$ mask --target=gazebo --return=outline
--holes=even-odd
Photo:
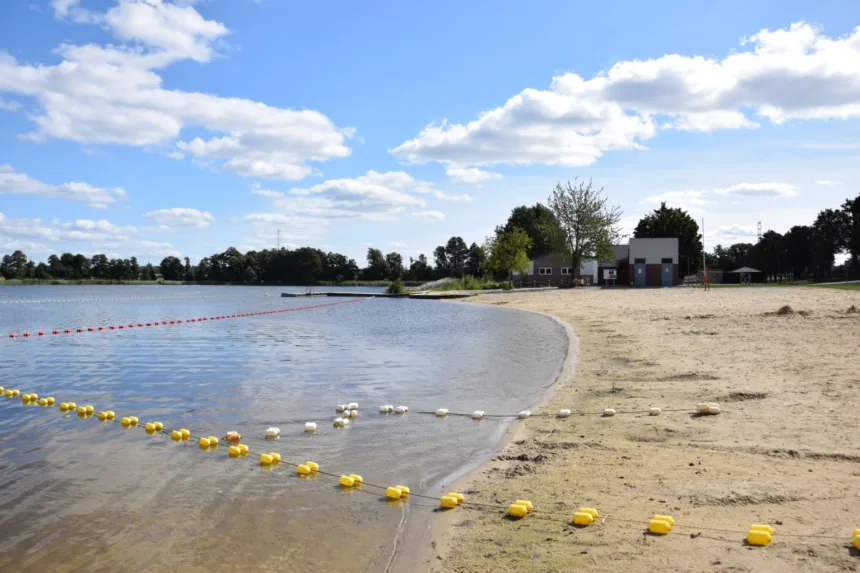
[[[734,270],[730,271],[724,273],[724,282],[737,284],[744,283],[760,283],[764,282],[764,277],[762,271],[749,267],[744,266]]]

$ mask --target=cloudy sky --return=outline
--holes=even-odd
[[[5,0],[0,3],[0,253],[20,249],[38,259],[66,250],[159,260],[169,254],[199,258],[234,245],[242,250],[274,247],[279,229],[282,244],[336,250],[362,261],[368,245],[417,257],[456,234],[479,243],[517,205],[544,201],[557,181],[591,177],[624,212],[627,229],[662,200],[705,219],[706,246],[753,240],[757,224],[782,232],[860,193],[860,4],[856,0],[808,1],[635,2],[503,1],[373,2],[257,0]]]

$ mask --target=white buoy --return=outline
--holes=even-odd
[[[342,427],[344,424],[344,419],[340,417],[338,417],[334,419],[333,423],[334,427]]]
[[[395,413],[400,414],[404,414],[408,412],[408,408],[403,405],[399,405],[401,406],[398,406],[394,409]]]
[[[359,404],[356,402],[351,402],[348,404],[348,408],[351,410],[356,410],[359,408]]]
[[[314,432],[317,430],[317,424],[314,422],[306,422],[304,427],[304,431],[309,433]]]
[[[280,434],[280,429],[276,427],[270,427],[266,430],[265,435],[265,437],[271,439],[278,438]]]
[[[651,407],[649,410],[649,415],[654,416],[660,415],[662,411],[661,408],[657,407]]]
[[[471,416],[473,420],[479,420],[483,419],[485,415],[484,411],[478,410],[473,412]]]
[[[529,410],[523,410],[518,413],[518,418],[521,419],[526,419],[530,417],[531,413]]]
[[[441,408],[436,411],[435,415],[438,417],[446,417],[449,413],[448,409],[442,408]]]
[[[720,414],[721,410],[718,404],[712,403],[710,404],[709,405],[708,412],[706,412],[710,415],[716,415]]]
[[[615,409],[611,408],[605,408],[603,412],[603,416],[606,417],[610,417],[614,416],[616,412]]]
[[[350,420],[347,418],[343,418],[342,421],[342,426],[345,427],[349,425],[350,424]]]
[[[702,414],[708,414],[709,412],[710,405],[707,403],[698,403],[696,409],[697,409],[697,413]]]
[[[346,405],[341,404],[341,405],[336,406],[336,412],[340,413],[348,409],[348,406]]]
[[[559,410],[558,417],[563,418],[569,417],[571,414],[571,410],[569,409],[564,408]]]
[[[344,412],[345,417],[353,418],[357,418],[358,414],[358,410],[353,409],[348,412]]]
[[[384,405],[380,406],[379,411],[381,413],[390,413],[394,411],[394,407],[391,405]]]

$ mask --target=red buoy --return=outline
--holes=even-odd
[[[26,337],[30,337],[30,333],[28,332],[26,332],[22,334],[24,335],[22,336]]]
[[[132,323],[128,324],[129,329],[130,328],[132,328],[135,326],[133,325],[135,324]]]
[[[146,325],[146,326],[150,327],[148,326],[152,326],[152,323],[147,322]]]
[[[94,328],[92,327],[88,327],[87,330],[89,332],[93,332],[94,330]]]
[[[139,327],[143,327],[143,324],[139,323],[136,325]]]
[[[64,333],[67,334],[71,333],[71,330],[70,329],[66,329],[65,328]]]
[[[45,332],[44,334],[44,331],[39,331],[38,334],[40,336],[44,336]]]
[[[104,327],[100,326],[99,326],[97,330],[99,331],[103,331],[104,329]]]
[[[57,335],[61,332],[58,330],[53,330],[52,333],[53,335]]]
[[[77,329],[76,330],[77,333],[82,333],[83,331],[83,329],[81,328],[79,328]]]
[[[182,324],[183,321],[182,320],[178,320],[177,323],[178,324]]]
[[[170,323],[171,325],[175,324],[175,321],[172,321],[171,319]]]
[[[119,328],[120,329],[124,329],[125,327],[123,325],[119,325],[118,329]]]
[[[10,333],[9,338],[16,338],[16,334],[12,333]]]
[[[110,330],[115,330],[116,328],[116,327],[112,325],[110,326],[109,327]]]

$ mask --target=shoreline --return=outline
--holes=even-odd
[[[397,545],[411,548],[407,551],[399,549],[386,573],[413,573],[417,571],[425,571],[436,556],[446,553],[450,537],[446,534],[457,514],[456,510],[444,512],[433,510],[419,520],[415,519],[407,522]],[[440,480],[431,492],[436,490],[467,491],[472,483],[493,463],[493,459],[512,443],[518,441],[526,435],[527,427],[523,420],[511,419],[505,426],[499,439],[489,446],[486,454],[478,461],[465,464]],[[562,327],[568,342],[560,368],[549,383],[542,388],[536,401],[522,409],[544,408],[559,390],[573,383],[579,356],[579,340],[571,324],[546,312],[514,308],[500,307],[505,310],[542,315]],[[498,306],[489,302],[478,301],[474,303],[489,306]]]

